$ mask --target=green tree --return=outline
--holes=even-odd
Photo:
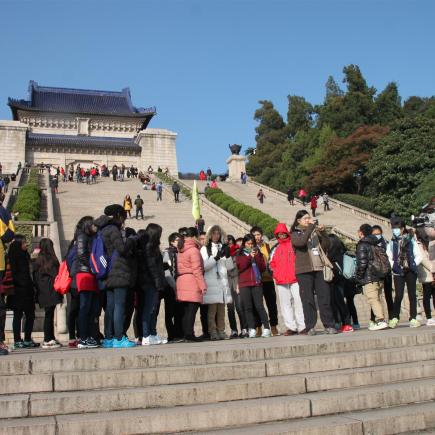
[[[326,91],[326,100],[327,100],[332,97],[339,97],[344,95],[344,91],[341,89],[335,80],[332,75],[330,75],[325,85]]]
[[[433,96],[429,98],[423,98],[415,96],[410,96],[404,103],[403,111],[405,116],[410,117],[414,117],[420,115],[430,118],[435,118],[435,97]]]
[[[391,81],[386,87],[375,99],[376,113],[376,118],[378,123],[382,125],[391,125],[395,121],[403,116],[401,104],[401,98],[398,91],[397,84]]]
[[[298,131],[305,131],[309,130],[312,126],[313,122],[313,113],[314,111],[313,106],[302,97],[294,95],[288,95],[287,131],[290,137],[294,137]]]
[[[406,118],[398,122],[386,136],[380,140],[367,166],[367,179],[369,183],[366,193],[374,197],[378,211],[386,216],[394,212],[406,219],[422,205],[417,203],[415,193],[417,189],[423,189],[429,175],[435,171],[435,120],[421,117]]]

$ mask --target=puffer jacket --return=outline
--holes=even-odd
[[[357,266],[356,273],[356,281],[361,285],[365,285],[374,282],[383,281],[384,278],[379,276],[377,272],[373,267],[373,247],[379,244],[379,242],[375,235],[370,235],[362,238],[358,243],[356,249],[356,262]]]
[[[138,261],[138,283],[141,289],[145,291],[152,288],[160,292],[163,292],[166,286],[165,274],[162,255],[159,250],[153,251],[146,236],[139,238],[138,243],[137,257]]]
[[[92,248],[92,237],[82,231],[77,234],[77,261],[78,261],[76,273],[84,272],[82,273],[91,273],[90,266],[90,256]]]
[[[177,270],[176,291],[177,301],[203,303],[203,296],[207,290],[207,286],[204,277],[204,266],[197,242],[192,239],[186,239],[183,247],[180,251],[177,257]]]
[[[295,271],[295,262],[296,258],[291,241],[291,235],[288,230],[286,225],[283,223],[279,223],[274,232],[278,242],[274,247],[271,252],[269,263],[269,266],[272,271],[273,277],[276,284],[292,284],[297,282]],[[278,233],[287,233],[288,237],[285,239],[278,239]]]
[[[135,285],[137,271],[133,270],[131,259],[136,242],[132,236],[124,240],[119,226],[114,223],[108,216],[103,215],[94,221],[95,224],[101,232],[104,244],[108,254],[113,259],[112,268],[104,283],[106,288],[112,289],[115,288],[129,288]],[[116,254],[114,255],[115,250]]]

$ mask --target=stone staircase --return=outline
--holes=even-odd
[[[179,344],[118,350],[114,349],[15,352],[10,356],[0,358],[0,434],[146,434],[192,432],[197,433],[240,434],[310,434],[335,435],[419,433],[435,429],[435,330],[426,327],[421,329],[400,328],[372,333],[367,331],[336,336],[262,338],[193,344]]]

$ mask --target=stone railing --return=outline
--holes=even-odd
[[[22,170],[21,168],[16,177],[16,180],[10,182],[8,187],[8,191],[5,196],[5,198],[3,202],[3,206],[7,209],[10,210],[10,206],[12,205],[16,195],[18,194],[18,190],[22,179],[23,173],[23,168]]]

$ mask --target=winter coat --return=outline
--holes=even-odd
[[[315,227],[313,224],[309,224],[307,228],[297,227],[292,233],[292,244],[294,248],[296,256],[296,260],[295,264],[296,274],[307,273],[317,270],[313,262],[312,253],[312,248],[317,246],[319,241],[324,252],[327,252],[329,247],[329,240],[325,232],[317,232],[313,235]]]
[[[204,267],[202,258],[196,241],[192,239],[186,239],[183,247],[180,251],[177,257],[177,269],[176,292],[177,300],[181,301],[190,302],[203,303],[203,295],[206,293],[207,287],[203,274],[204,274]]]
[[[84,232],[79,232],[76,238],[77,242],[77,266],[74,273],[81,273],[79,272],[87,273],[91,273],[90,266],[90,258],[92,247],[92,240],[93,238]]]
[[[13,310],[20,309],[24,310],[34,308],[35,296],[35,292],[30,270],[30,257],[28,253],[23,251],[14,257],[9,257],[9,261],[13,279],[14,291],[13,295],[8,296],[7,303],[8,307]]]
[[[393,275],[404,275],[403,264],[404,260],[407,264],[407,268],[416,274],[418,271],[418,267],[423,259],[420,251],[417,246],[416,238],[409,235],[406,235],[398,238],[393,236],[387,247],[387,253],[390,263],[392,269]],[[398,256],[396,265],[394,259],[395,253],[396,248]]]
[[[144,292],[152,288],[162,293],[165,289],[166,285],[165,273],[163,263],[163,258],[159,250],[153,250],[148,241],[147,237],[141,237],[138,241],[138,249],[137,253],[138,265],[138,285]]]
[[[370,235],[362,238],[358,243],[356,249],[356,280],[358,284],[363,285],[370,284],[368,283],[383,281],[384,277],[379,276],[378,272],[374,269],[373,264],[373,247],[379,245],[379,241],[374,235]]]
[[[254,259],[249,255],[245,253],[238,254],[235,258],[236,258],[236,263],[239,273],[239,288],[261,286],[261,282],[259,285],[256,281],[255,273],[252,267],[252,263],[255,261],[260,273],[265,272],[266,266],[262,253],[258,251]]]
[[[54,290],[53,286],[55,277],[57,276],[58,271],[58,267],[54,266],[51,270],[42,272],[36,261],[35,261],[33,274],[36,291],[36,300],[41,308],[51,307],[56,305],[62,302],[62,296]]]
[[[211,244],[210,248],[203,246],[200,251],[204,264],[204,276],[207,286],[207,292],[204,296],[204,304],[224,303],[227,304],[232,302],[232,298],[228,278],[228,270],[232,270],[235,266],[231,257],[227,258],[223,257],[216,261],[214,257],[218,254],[222,247],[222,243],[217,243],[210,242]]]
[[[296,258],[291,241],[291,236],[285,224],[279,222],[274,232],[278,242],[272,250],[269,262],[269,266],[272,271],[274,280],[276,284],[292,284],[297,282],[295,271],[295,262]],[[285,239],[278,239],[278,233],[287,233],[288,237]]]
[[[112,289],[115,288],[126,288],[133,287],[136,281],[136,272],[132,266],[131,260],[136,243],[135,238],[129,237],[124,241],[120,228],[117,224],[113,223],[110,217],[103,215],[95,221],[95,224],[101,232],[105,248],[108,254],[112,259],[112,268],[104,283],[106,288]]]
[[[317,199],[316,197],[312,197],[310,201],[310,205],[311,209],[316,209],[317,207]]]
[[[419,255],[421,256],[422,260],[418,266],[418,279],[420,283],[428,283],[433,282],[433,275],[435,272],[435,260],[430,260],[429,256],[429,252],[421,242],[417,240],[417,248],[419,251]]]

